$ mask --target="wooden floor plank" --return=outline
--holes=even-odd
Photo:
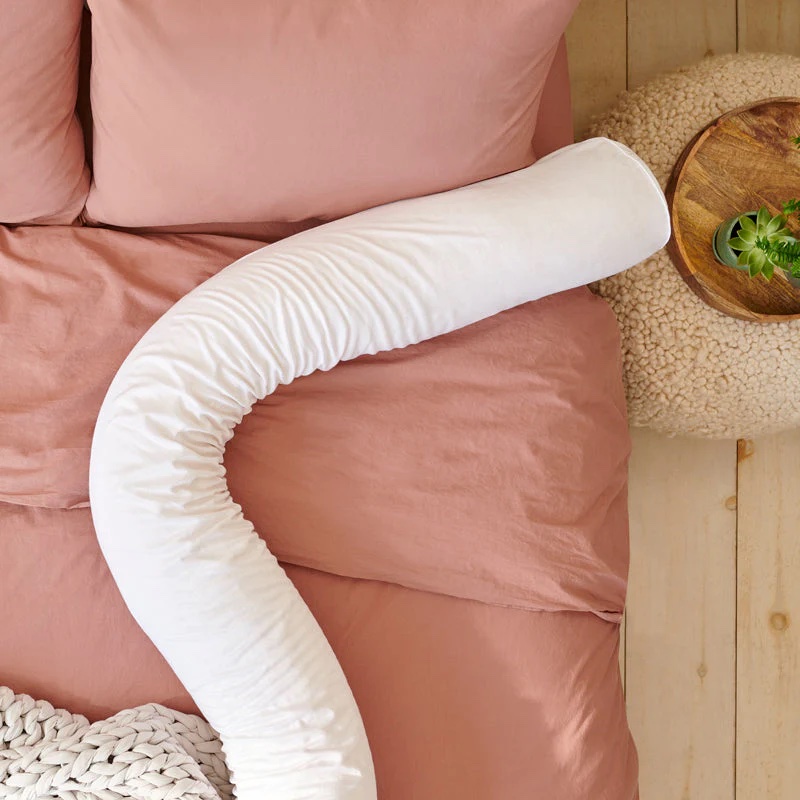
[[[753,52],[770,52],[789,53],[800,55],[800,2],[796,0],[738,0],[739,40],[739,50]]]
[[[800,432],[740,443],[739,472],[738,601],[737,762],[737,800],[796,800],[800,795],[800,490]]]
[[[567,38],[573,99],[573,114],[576,138],[582,138],[592,116],[609,108],[618,94],[626,89],[626,0],[583,0],[572,20],[567,32]]]
[[[667,438],[649,431],[634,431],[634,448],[630,471],[631,571],[627,618],[626,693],[630,722],[640,752],[641,796],[650,800],[732,800],[734,795],[736,524],[736,443]]]
[[[737,41],[737,19],[736,0],[630,0],[628,4],[628,87],[635,87],[661,72],[696,62],[706,55],[735,52]]]

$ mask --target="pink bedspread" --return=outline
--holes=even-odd
[[[616,326],[608,307],[584,290],[576,290],[507,312],[460,332],[404,351],[366,358],[299,380],[259,405],[241,426],[226,455],[232,492],[289,572],[332,643],[362,710],[376,762],[380,800],[596,800],[631,800],[636,794],[636,755],[627,729],[617,658],[627,568],[626,487],[627,438]],[[137,236],[109,231],[68,228],[0,230],[0,561],[7,565],[0,586],[0,682],[96,718],[148,700],[192,711],[191,699],[127,612],[99,553],[86,504],[88,458],[93,420],[114,371],[141,333],[182,294],[257,244],[211,236]]]

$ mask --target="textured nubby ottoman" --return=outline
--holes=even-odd
[[[684,282],[664,249],[625,273],[599,282],[592,288],[609,301],[618,318],[622,332],[625,376],[631,424],[670,433],[720,438],[750,437],[800,426],[800,321],[760,324],[727,317],[701,301]],[[781,55],[748,54],[709,58],[696,65],[657,78],[622,96],[612,110],[593,122],[588,135],[610,137],[630,146],[651,167],[663,187],[688,141],[716,117],[736,107],[767,97],[788,96],[800,93],[800,58]]]

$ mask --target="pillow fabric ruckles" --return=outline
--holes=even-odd
[[[127,227],[176,226],[207,223],[284,222],[336,218],[390,201],[446,190],[525,167],[534,161],[532,139],[543,88],[560,38],[578,0],[250,0],[205,4],[199,14],[194,0],[91,0],[93,44],[91,91],[94,122],[94,181],[87,205],[87,217],[96,223]]]
[[[0,4],[0,130],[0,223],[70,223],[80,214],[85,201],[89,184],[80,125],[75,115],[78,76],[79,40],[83,3],[79,0],[7,0]]]

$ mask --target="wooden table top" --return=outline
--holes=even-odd
[[[751,280],[745,272],[719,264],[714,257],[711,242],[717,226],[734,215],[767,206],[773,214],[780,212],[783,201],[800,196],[800,153],[790,139],[800,135],[800,98],[772,98],[731,111],[715,120],[689,143],[675,167],[666,190],[673,231],[667,247],[672,260],[686,282],[701,299],[723,313],[745,320],[759,322],[777,322],[800,318],[800,290],[793,287],[780,269],[769,283],[761,275]],[[789,226],[800,235],[800,224],[793,220]]]

